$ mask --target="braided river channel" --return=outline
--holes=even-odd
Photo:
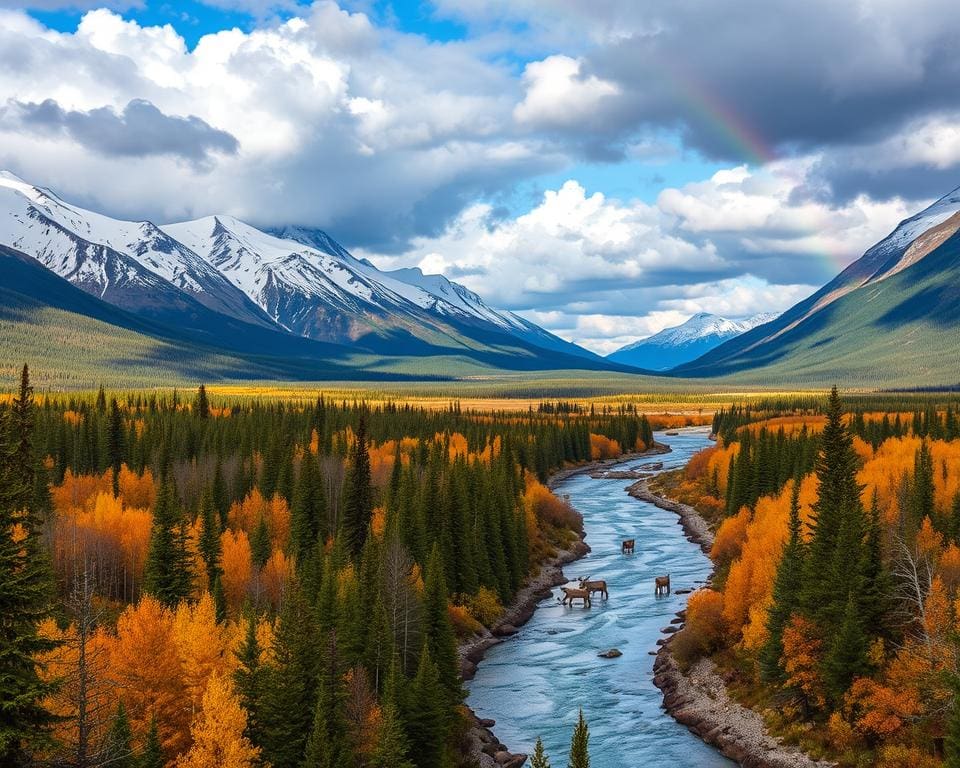
[[[673,720],[662,708],[661,692],[653,685],[653,654],[662,630],[685,605],[687,594],[654,597],[654,577],[670,573],[673,590],[695,589],[709,577],[712,563],[697,545],[687,540],[675,514],[629,496],[625,490],[634,480],[594,479],[581,473],[561,482],[553,489],[583,514],[587,542],[593,550],[585,557],[563,568],[568,580],[580,576],[607,580],[610,599],[595,597],[591,608],[561,606],[555,595],[542,601],[530,621],[514,636],[489,650],[469,686],[468,702],[479,717],[496,719],[495,734],[514,752],[532,753],[535,740],[540,735],[554,767],[566,765],[571,733],[581,706],[589,725],[591,768],[628,768],[648,766],[715,768],[736,765]],[[662,461],[662,471],[683,467],[694,453],[709,445],[707,428],[689,428],[674,434],[656,433],[657,441],[671,446],[671,453],[635,459],[616,465],[616,469],[644,468]],[[635,555],[621,555],[621,541],[630,538],[636,539]],[[624,654],[617,659],[600,659],[597,654],[614,647]]]

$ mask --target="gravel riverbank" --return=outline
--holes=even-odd
[[[669,714],[703,740],[746,768],[832,768],[832,763],[814,760],[796,748],[785,745],[768,733],[760,715],[730,698],[726,686],[715,665],[710,659],[699,659],[686,674],[680,669],[670,649],[672,633],[659,648],[654,666],[654,684],[663,691],[664,707]],[[708,553],[715,537],[709,525],[692,507],[655,494],[649,488],[647,480],[642,480],[627,489],[632,496],[677,514],[687,538]],[[683,620],[685,611],[676,614]]]

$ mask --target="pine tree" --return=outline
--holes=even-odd
[[[789,525],[789,538],[783,549],[774,584],[773,597],[767,620],[768,639],[761,653],[761,668],[766,680],[779,680],[783,677],[780,662],[783,650],[782,639],[783,631],[791,616],[799,607],[800,593],[803,583],[805,546],[802,537],[799,500],[800,480],[798,477],[794,482],[791,494]]]
[[[428,646],[424,645],[420,657],[417,672],[410,686],[407,701],[405,719],[411,744],[416,745],[417,768],[443,768],[450,732],[450,710],[446,703],[447,696],[441,681],[437,666],[433,663]]]
[[[291,511],[291,551],[300,559],[304,558],[310,551],[326,528],[325,523],[327,514],[323,480],[316,459],[310,452],[306,452],[300,464],[300,475],[296,484]]]
[[[841,624],[823,662],[825,687],[829,698],[835,704],[839,703],[855,677],[864,673],[867,667],[868,640],[863,631],[856,595],[852,591],[848,597]]]
[[[262,747],[262,736],[260,721],[266,669],[261,664],[261,653],[257,633],[257,617],[251,613],[244,639],[236,651],[237,665],[233,678],[235,688],[241,705],[247,713],[247,723],[245,735],[254,745]]]
[[[219,454],[218,453],[211,488],[214,503],[219,518],[221,531],[227,527],[228,517],[230,505],[230,500],[226,482],[223,475],[223,469]]]
[[[153,523],[147,559],[144,572],[144,590],[153,595],[170,608],[191,595],[191,577],[190,558],[187,548],[185,523],[180,512],[172,479],[168,479],[159,490],[154,508]]]
[[[451,707],[461,703],[464,694],[460,681],[457,659],[456,639],[447,608],[448,598],[444,575],[444,571],[440,558],[438,546],[435,544],[427,564],[423,595],[424,627],[431,657],[436,666],[443,685],[447,692],[447,700]]]
[[[195,412],[198,418],[207,419],[210,417],[210,411],[208,398],[205,385],[201,384],[198,388],[197,397],[195,407]]]
[[[114,498],[119,497],[120,493],[119,484],[119,477],[123,460],[124,450],[124,428],[122,415],[116,398],[111,398],[107,438],[107,450],[112,472],[112,487]]]
[[[160,741],[156,718],[152,717],[143,749],[138,760],[137,768],[165,768],[166,764],[166,760],[161,742]]]
[[[312,730],[316,692],[317,668],[315,641],[317,629],[313,614],[296,583],[291,583],[287,589],[274,644],[274,662],[265,676],[260,719],[263,759],[275,768],[298,768],[304,757],[307,739]]]
[[[568,766],[571,768],[589,768],[590,762],[588,750],[589,732],[587,724],[584,718],[582,709],[580,708],[578,722],[574,729],[571,742],[571,747]]]
[[[111,722],[105,738],[104,762],[112,768],[136,768],[137,761],[134,755],[132,746],[133,734],[122,699],[118,704],[116,712]]]
[[[397,706],[393,701],[387,701],[382,705],[380,722],[377,732],[375,746],[368,765],[369,768],[415,768],[413,763],[406,758],[408,744],[401,722]]]
[[[342,682],[342,661],[336,631],[330,631],[328,635],[324,657],[321,661],[317,690],[317,698],[312,727],[306,747],[303,768],[349,768],[354,761],[346,735],[346,726],[343,715],[345,697]]]
[[[0,617],[0,765],[17,765],[25,761],[28,753],[45,742],[54,718],[43,706],[43,700],[53,689],[53,684],[40,680],[36,656],[52,649],[57,645],[38,636],[38,624],[50,614],[52,593],[49,566],[36,517],[30,513],[30,504],[33,497],[34,465],[31,442],[32,424],[32,397],[28,369],[24,365],[20,391],[9,408],[0,407]],[[22,539],[14,539],[14,527],[18,525],[27,536]]]
[[[263,569],[271,554],[272,548],[272,544],[268,527],[264,516],[260,515],[256,529],[255,527],[250,543],[251,547],[251,555],[252,561],[258,571]]]
[[[531,758],[531,768],[551,768],[550,763],[545,751],[541,738],[538,736],[535,746],[533,754]]]
[[[199,514],[200,530],[198,549],[205,568],[208,590],[213,593],[215,584],[222,574],[221,558],[222,554],[220,526],[213,500],[212,492],[208,490],[202,495]]]
[[[345,492],[343,514],[343,524],[345,540],[348,548],[354,558],[358,557],[362,550],[372,515],[373,509],[373,491],[371,481],[371,473],[366,431],[366,414],[361,412],[353,447],[351,453],[350,469],[345,484]]]

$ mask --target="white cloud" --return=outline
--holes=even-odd
[[[565,55],[552,55],[543,60],[527,63],[523,76],[526,91],[523,101],[516,106],[513,113],[519,123],[533,127],[575,127],[586,121],[594,121],[605,100],[619,95],[619,88],[614,84],[592,75],[586,76],[581,75],[581,62]]]

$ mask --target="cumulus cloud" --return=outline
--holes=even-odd
[[[801,196],[813,161],[778,163],[758,172],[739,166],[719,171],[710,179],[664,190],[653,205],[640,201],[620,201],[587,191],[574,180],[545,193],[540,203],[525,215],[506,219],[495,217],[490,206],[479,204],[466,209],[440,236],[415,239],[413,249],[397,258],[366,252],[369,258],[385,267],[414,263],[426,271],[444,273],[461,281],[494,303],[516,310],[560,335],[604,353],[705,311],[732,317],[782,311],[814,291],[914,211],[914,204],[899,199],[880,203],[861,196],[841,207]]]
[[[84,148],[108,155],[137,158],[153,155],[172,155],[204,168],[213,153],[235,154],[240,149],[236,138],[226,132],[214,128],[200,118],[193,116],[183,117],[166,115],[146,100],[131,100],[119,114],[110,106],[87,111],[65,110],[52,98],[39,103],[11,101],[0,112],[0,130],[27,130],[54,136],[66,136]]]
[[[514,108],[514,116],[517,121],[528,126],[552,128],[559,127],[582,127],[585,121],[590,121],[605,100],[618,94],[618,87],[593,75],[584,77],[581,73],[581,62],[565,55],[553,55],[541,61],[532,62],[526,66],[523,77],[526,88],[524,99]]]

